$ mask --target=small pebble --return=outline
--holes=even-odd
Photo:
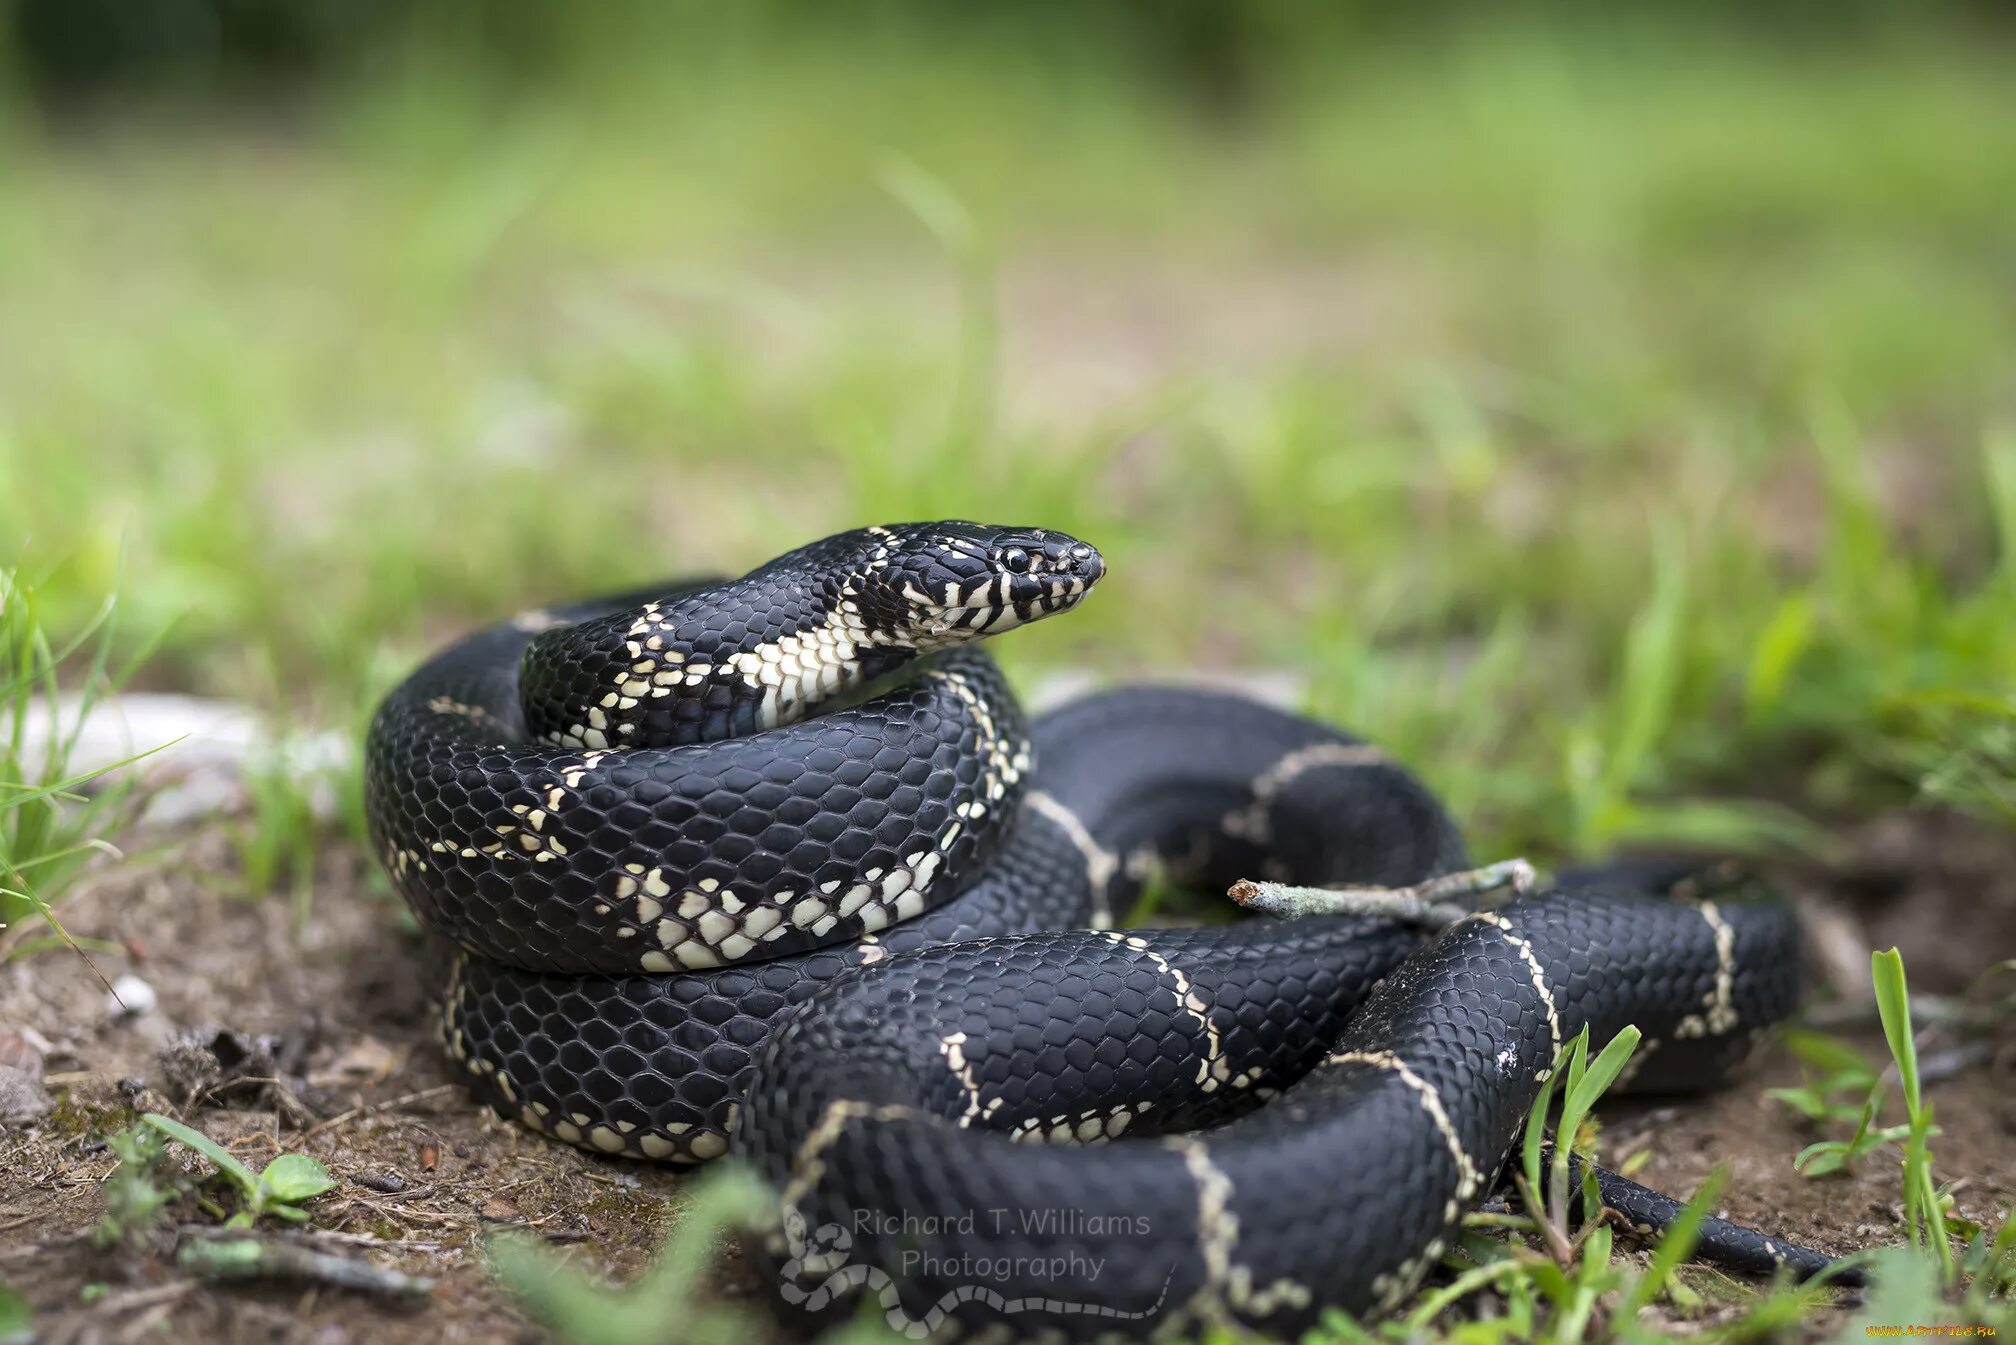
[[[51,1110],[51,1101],[41,1085],[44,1069],[43,1054],[22,1035],[0,1032],[0,1125],[24,1124],[38,1120]]]
[[[157,994],[150,984],[136,976],[128,974],[120,977],[115,981],[106,1002],[108,1016],[125,1019],[144,1017],[153,1011],[157,1004]]]
[[[0,1068],[11,1068],[18,1071],[32,1081],[39,1082],[44,1073],[44,1053],[24,1036],[10,1032],[0,1032]]]
[[[36,1077],[23,1070],[7,1065],[0,1065],[0,1126],[24,1124],[38,1120],[51,1110],[51,1100]]]

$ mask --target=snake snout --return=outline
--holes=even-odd
[[[1101,579],[1105,572],[1104,557],[1090,544],[1066,538],[1045,544],[1045,554],[1053,574],[1081,581],[1087,587]]]
[[[1064,589],[1077,598],[1107,576],[1107,560],[1088,542],[1071,542],[1059,545],[1053,553],[1046,553],[1050,562],[1050,575],[1064,582]]]
[[[1105,574],[1105,559],[1092,545],[1062,534],[1037,532],[1032,545],[1027,548],[1028,559],[1025,570],[1013,575],[1009,596],[1017,620],[1022,623],[1073,608]]]
[[[1080,595],[1105,574],[1105,563],[1102,555],[1090,544],[1059,534],[1038,534],[1040,545],[1032,550],[1025,577],[1033,581],[1038,592],[1060,592]]]

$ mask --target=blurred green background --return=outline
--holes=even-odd
[[[1055,667],[1133,676],[1196,668],[1292,674],[1311,705],[1416,761],[1492,849],[1556,855],[1654,839],[1825,848],[1823,823],[1927,795],[2011,821],[2016,750],[2016,126],[2009,79],[2016,29],[2001,6],[1876,4],[1455,6],[819,3],[514,5],[502,1],[14,0],[0,50],[0,564],[19,566],[58,630],[119,591],[124,632],[168,632],[141,684],[250,698],[298,727],[349,726],[424,647],[521,606],[670,573],[749,565],[825,532],[874,521],[958,515],[1065,527],[1107,550],[1112,577],[1086,610],[998,646],[1025,686]]]

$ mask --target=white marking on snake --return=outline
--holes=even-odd
[[[1283,1307],[1306,1308],[1313,1302],[1313,1294],[1307,1286],[1286,1277],[1279,1278],[1270,1285],[1257,1290],[1253,1288],[1250,1268],[1236,1264],[1232,1270],[1230,1292],[1233,1303],[1250,1315],[1267,1316]]]
[[[1120,867],[1118,857],[1100,845],[1078,817],[1047,791],[1034,790],[1027,797],[1027,803],[1062,830],[1084,857],[1087,879],[1097,907],[1104,908],[1108,895],[1108,886]]]
[[[1188,1306],[1208,1320],[1222,1324],[1226,1319],[1225,1298],[1231,1278],[1232,1255],[1240,1233],[1238,1217],[1228,1208],[1233,1189],[1229,1178],[1211,1159],[1203,1142],[1189,1136],[1172,1136],[1163,1143],[1181,1157],[1198,1190],[1198,1248],[1205,1266],[1205,1279]]]
[[[941,1038],[939,1045],[950,1069],[966,1094],[966,1108],[955,1123],[961,1128],[968,1128],[974,1120],[982,1114],[982,1101],[971,1063],[963,1050],[968,1036],[962,1031]]]
[[[1387,1051],[1350,1051],[1330,1054],[1322,1063],[1326,1065],[1357,1063],[1392,1072],[1419,1096],[1423,1107],[1441,1135],[1458,1169],[1459,1177],[1458,1199],[1466,1201],[1475,1193],[1482,1181],[1482,1173],[1467,1152],[1435,1088],[1411,1069],[1394,1053]]]
[[[1312,745],[1284,755],[1253,782],[1251,803],[1228,814],[1221,825],[1228,834],[1263,844],[1271,839],[1270,814],[1274,798],[1295,779],[1313,770],[1325,768],[1352,768],[1384,764],[1388,759],[1382,751],[1368,744],[1327,742]]]
[[[1709,1033],[1719,1035],[1736,1026],[1740,1018],[1733,1005],[1733,987],[1736,957],[1734,928],[1722,915],[1715,901],[1701,900],[1695,906],[1713,932],[1717,961],[1714,984],[1705,1002],[1706,1011],[1705,1027]]]
[[[1551,1074],[1553,1062],[1558,1059],[1563,1045],[1562,1029],[1556,1004],[1542,967],[1529,941],[1514,932],[1510,922],[1495,912],[1476,912],[1471,918],[1496,928],[1505,940],[1517,950],[1528,969],[1533,985],[1545,1008],[1550,1036],[1550,1054],[1547,1064],[1537,1077],[1542,1082]]]
[[[1003,1318],[1033,1310],[1143,1322],[1159,1315],[1164,1295],[1139,1312],[1124,1312],[1093,1303],[1080,1303],[1035,1296],[1010,1299],[982,1286],[960,1286],[917,1314],[905,1306],[889,1273],[876,1266],[847,1264],[846,1254],[833,1247],[831,1240],[846,1231],[838,1224],[822,1226],[810,1239],[800,1203],[825,1172],[824,1155],[852,1119],[933,1121],[937,1118],[904,1106],[874,1106],[841,1100],[830,1104],[799,1148],[792,1167],[794,1176],[781,1195],[781,1237],[773,1235],[772,1247],[790,1254],[779,1289],[785,1300],[817,1312],[846,1290],[866,1290],[879,1296],[885,1321],[907,1339],[945,1338],[958,1334],[951,1312],[962,1303],[983,1302]]]
[[[844,605],[833,609],[822,623],[729,656],[726,661],[752,689],[764,689],[759,721],[766,728],[801,718],[811,703],[861,678],[860,659],[865,648],[903,644],[898,633],[869,628],[858,613]]]
[[[671,1141],[661,1136],[647,1133],[638,1138],[638,1146],[646,1157],[659,1161],[676,1160],[674,1155],[678,1152]]]
[[[483,707],[458,701],[445,695],[434,697],[428,701],[427,708],[434,713],[464,718],[472,722],[502,731],[504,726],[496,716]]]
[[[1243,1075],[1236,1079],[1232,1077],[1229,1063],[1224,1057],[1220,1032],[1210,1013],[1210,1006],[1195,990],[1186,974],[1148,944],[1145,939],[1122,930],[1107,931],[1107,936],[1122,945],[1145,955],[1171,982],[1180,1005],[1198,1022],[1206,1037],[1206,1056],[1199,1061],[1196,1082],[1207,1094],[1230,1082],[1240,1087],[1251,1082],[1252,1075]]]
[[[979,735],[982,777],[979,783],[980,792],[986,801],[1000,801],[1030,766],[1030,753],[1026,740],[1012,741],[1002,733],[985,701],[973,688],[963,673],[934,670],[925,675],[941,682],[967,707]]]
[[[843,1099],[829,1103],[801,1143],[791,1165],[792,1177],[781,1193],[779,1206],[791,1213],[824,1175],[824,1154],[840,1137],[849,1121],[866,1118],[880,1120],[927,1119],[926,1113],[901,1105],[876,1106]]]

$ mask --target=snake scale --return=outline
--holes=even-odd
[[[1055,531],[946,522],[860,529],[811,544],[738,578],[676,584],[520,617],[452,644],[388,695],[368,734],[366,806],[382,861],[424,925],[456,946],[441,1013],[445,1043],[481,1100],[539,1132],[603,1154],[694,1164],[736,1150],[779,1197],[765,1247],[784,1299],[816,1315],[866,1293],[911,1337],[1071,1338],[1167,1334],[1227,1323],[1292,1336],[1333,1306],[1364,1315],[1392,1309],[1436,1261],[1466,1211],[1487,1198],[1564,1041],[1641,1028],[1637,1088],[1686,1090],[1714,1082],[1797,1005],[1798,930],[1786,907],[1735,882],[1656,863],[1602,865],[1421,933],[1416,922],[1354,912],[1176,930],[1112,928],[1152,872],[1204,889],[1250,879],[1355,890],[1408,889],[1467,869],[1459,830],[1422,782],[1363,740],[1231,694],[1155,686],[1095,693],[1028,722],[977,639],[1075,607],[1106,572],[1097,550]],[[1823,1255],[1710,1219],[1701,1253],[1745,1270],[1818,1271]],[[1604,1201],[1648,1230],[1674,1218],[1674,1201],[1603,1173]]]

